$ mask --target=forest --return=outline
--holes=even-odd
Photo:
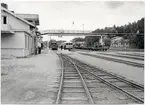
[[[141,19],[135,22],[130,23],[120,26],[115,26],[115,25],[112,27],[107,27],[100,29],[99,28],[93,31],[92,33],[136,33],[131,35],[123,34],[125,35],[120,34],[119,36],[123,37],[124,39],[128,39],[129,41],[130,47],[141,49],[145,48],[144,47],[144,36],[139,35],[137,35],[141,33],[144,34],[144,18]],[[89,47],[93,46],[95,42],[99,42],[99,40],[100,38],[96,36],[87,36],[84,38],[76,38],[72,40],[79,41],[85,41],[87,46],[88,47]],[[111,36],[107,35],[109,36],[104,40],[105,44],[105,45],[110,46],[112,36],[110,35]]]

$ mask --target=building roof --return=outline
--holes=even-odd
[[[3,33],[6,34],[14,34],[16,32],[9,30],[1,30],[2,35]]]
[[[15,14],[26,20],[30,22],[31,21],[35,21],[35,25],[39,25],[39,18],[38,14]]]
[[[26,20],[20,17],[14,13],[5,8],[1,6],[1,10],[4,11],[18,19],[31,26],[35,27],[36,26]]]

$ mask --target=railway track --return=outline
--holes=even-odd
[[[144,57],[144,55],[143,54],[139,54],[133,53],[132,54],[126,53],[117,53],[121,55],[126,55],[139,57]]]
[[[72,63],[67,61],[62,58],[60,58],[62,62],[62,74],[61,76],[60,85],[57,98],[56,103],[57,104],[72,104],[76,103],[76,104],[80,103],[83,104],[87,104],[91,103],[92,104],[94,103],[86,85],[83,78],[82,77],[79,71],[75,65],[76,64],[72,64]]]
[[[99,103],[106,104],[116,104],[121,103],[119,104],[137,103],[144,103],[144,86],[142,86],[126,80],[120,77],[113,75],[101,70],[97,69],[86,64],[77,60],[71,58],[65,55],[59,54],[58,54],[61,60],[62,64],[62,72],[61,76],[60,85],[57,97],[56,104],[101,104]]]
[[[111,54],[103,53],[99,53],[99,54],[112,56],[120,57],[124,58],[128,58],[138,60],[144,60],[144,58],[138,57],[134,57],[122,55],[118,54],[120,55]]]
[[[123,60],[114,58],[107,57],[96,55],[89,54],[85,53],[80,53],[80,54],[94,57],[104,59],[110,61],[122,63],[133,66],[138,67],[144,68],[144,64],[134,62],[128,61]]]

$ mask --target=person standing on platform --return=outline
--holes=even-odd
[[[63,47],[61,44],[61,49],[62,51]]]
[[[41,44],[42,43],[38,42],[38,54],[41,54]]]

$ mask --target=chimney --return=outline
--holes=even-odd
[[[1,6],[7,9],[8,9],[8,5],[4,3],[1,3]]]

